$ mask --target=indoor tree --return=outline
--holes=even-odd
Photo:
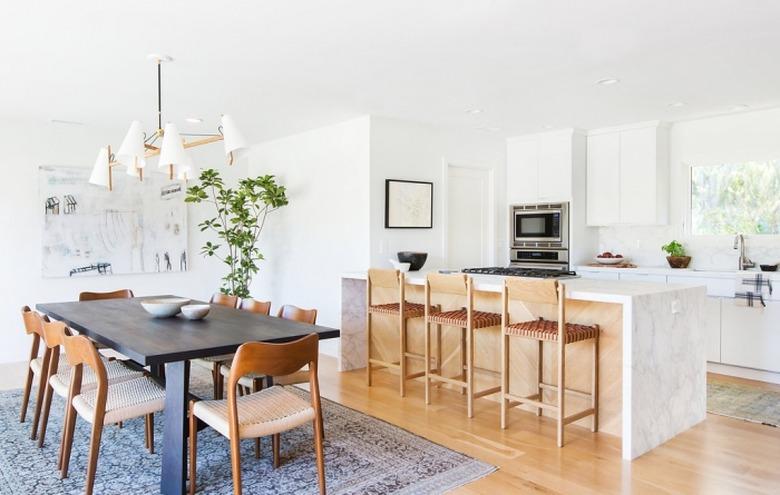
[[[223,278],[222,293],[243,297],[250,297],[249,288],[253,277],[259,270],[258,263],[264,259],[257,245],[261,233],[268,215],[288,203],[285,186],[278,185],[273,175],[265,175],[254,178],[245,178],[240,180],[236,188],[227,188],[218,172],[213,169],[206,169],[200,174],[199,183],[188,188],[185,201],[191,203],[209,203],[213,205],[217,215],[198,224],[201,231],[212,230],[220,241],[215,242],[207,241],[201,250],[201,255],[218,258],[229,267],[229,273]]]

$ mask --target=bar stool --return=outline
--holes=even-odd
[[[405,276],[397,270],[385,269],[370,269],[368,273],[367,290],[367,360],[366,377],[368,386],[372,386],[372,372],[374,367],[399,369],[400,375],[399,395],[404,398],[406,390],[405,386],[406,380],[424,376],[425,370],[407,375],[407,358],[425,360],[424,355],[409,352],[407,348],[407,319],[425,317],[425,308],[423,304],[412,303],[405,300]],[[372,329],[372,315],[383,315],[397,318],[400,341],[398,362],[391,362],[371,357]],[[398,302],[379,304],[372,304],[372,293],[375,288],[398,290]]]
[[[467,394],[467,414],[470,419],[474,416],[473,405],[474,399],[493,394],[501,390],[500,385],[475,392],[474,375],[476,368],[474,361],[475,351],[475,330],[501,326],[501,314],[474,310],[473,304],[474,291],[472,278],[462,274],[439,274],[431,273],[426,277],[425,294],[426,321],[425,340],[425,360],[426,364],[425,395],[426,404],[430,404],[430,389],[431,381],[444,382],[458,387]],[[442,326],[457,327],[461,329],[461,376],[446,377],[443,375],[442,356]],[[462,296],[466,297],[466,306],[457,310],[448,311],[434,310],[430,307],[433,294]],[[430,368],[431,350],[430,324],[436,324],[436,335],[437,345],[435,362],[436,370]],[[479,368],[480,371],[499,374],[497,371]]]
[[[555,412],[557,421],[557,447],[563,447],[565,425],[591,415],[593,416],[591,431],[596,432],[598,428],[598,396],[599,326],[570,323],[566,321],[566,305],[565,286],[554,280],[531,280],[519,278],[506,279],[502,296],[502,376],[501,399],[501,428],[506,429],[506,416],[508,408],[524,404],[535,406],[539,417],[542,409],[547,409]],[[510,338],[515,336],[532,339],[538,341],[537,360],[537,392],[533,395],[522,397],[509,393],[509,364]],[[566,345],[587,340],[593,340],[592,388],[590,393],[565,388],[565,353]],[[546,320],[542,318],[510,324],[509,304],[510,300],[526,303],[557,305],[557,321]],[[557,385],[543,383],[543,345],[544,341],[556,343],[558,364],[557,371]],[[590,399],[591,407],[569,416],[565,416],[565,392]],[[551,390],[557,392],[557,404],[544,403],[543,390]]]

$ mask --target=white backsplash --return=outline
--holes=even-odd
[[[732,248],[733,244],[733,237],[698,237],[681,235],[679,228],[671,226],[618,226],[599,228],[599,252],[609,251],[615,254],[619,253],[630,259],[632,263],[642,267],[668,266],[665,259],[666,255],[660,248],[674,238],[682,243],[692,259],[690,267],[700,269],[725,270],[736,269],[737,265],[738,252]],[[780,262],[780,236],[745,236],[747,256],[757,264],[772,264]]]

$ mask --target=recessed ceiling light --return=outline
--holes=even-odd
[[[50,119],[50,123],[57,125],[81,126],[86,125],[82,122],[62,119]]]
[[[672,102],[674,103],[669,103],[667,106],[671,108],[677,108],[682,107],[686,105],[684,102]]]
[[[473,109],[468,109],[467,108],[466,113],[474,115],[483,113],[484,111],[483,109],[479,108],[471,108]]]
[[[749,105],[743,104],[735,104],[737,105],[733,105],[731,108],[732,111],[739,111],[744,110],[750,108]]]
[[[596,84],[604,86],[612,85],[616,84],[620,82],[620,80],[616,78],[607,78],[596,81]]]
[[[203,122],[203,120],[202,118],[192,117],[188,117],[190,118],[186,118],[185,121],[192,124],[198,124]]]

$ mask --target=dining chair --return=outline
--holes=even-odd
[[[151,414],[164,410],[165,391],[157,382],[145,376],[114,384],[109,384],[109,376],[104,362],[94,345],[87,337],[79,336],[64,336],[63,343],[68,363],[73,367],[69,389],[62,447],[61,478],[67,477],[77,415],[92,424],[85,488],[85,494],[92,495],[103,426],[138,417],[144,417],[147,442],[153,441],[153,422]],[[83,369],[84,365],[92,369],[95,376],[95,386],[86,391],[82,386],[85,382]]]
[[[222,377],[220,373],[220,366],[224,363],[229,361],[233,358],[234,354],[227,354],[194,359],[191,362],[199,367],[207,369],[211,372],[212,377],[213,395],[213,399],[220,399],[224,396],[223,383]],[[210,303],[228,308],[237,309],[242,300],[237,296],[220,293],[214,293],[210,299]]]
[[[133,291],[129,289],[121,289],[116,291],[106,292],[90,292],[86,291],[79,294],[79,302],[88,301],[114,299],[128,299],[134,297]]]
[[[317,313],[317,309],[304,309],[291,305],[283,305],[277,313],[277,317],[290,320],[313,325],[316,324]],[[240,377],[238,383],[238,392],[240,396],[247,395],[251,393],[257,392],[263,389],[263,380],[267,377],[262,374],[249,373]],[[301,369],[288,375],[273,377],[273,383],[284,386],[305,383],[309,382],[309,371],[305,366]],[[227,364],[222,364],[220,368],[220,372],[223,377],[227,378],[230,374],[231,365]],[[255,457],[260,458],[260,444],[258,439],[255,440]],[[322,432],[324,439],[324,428]]]
[[[240,304],[239,309],[265,315],[270,315],[271,303],[270,301],[259,301],[255,299],[251,298],[242,299]]]
[[[20,422],[25,422],[33,381],[37,378],[36,402],[33,415],[33,421],[30,438],[36,440],[44,394],[46,383],[46,376],[50,360],[51,352],[45,345],[45,338],[43,331],[43,323],[48,321],[48,317],[41,315],[27,306],[23,306],[21,312],[26,334],[33,336],[28,362],[28,367],[22,399],[20,415]],[[44,342],[44,351],[43,356],[38,356],[41,342]]]
[[[190,483],[189,488],[190,495],[196,492],[196,478],[198,418],[230,440],[231,462],[234,494],[242,495],[241,478],[240,440],[272,435],[274,469],[280,466],[280,433],[312,422],[314,431],[313,439],[315,450],[320,494],[326,494],[322,432],[321,402],[317,372],[319,338],[315,333],[292,342],[281,344],[255,342],[245,343],[239,347],[233,360],[228,378],[227,400],[190,401],[189,408]],[[273,386],[248,395],[238,397],[237,386],[241,377],[248,374],[271,376],[284,376],[294,373],[307,365],[310,388],[310,401],[306,401],[302,396],[281,386]]]
[[[45,344],[50,350],[50,359],[46,377],[46,385],[42,413],[38,435],[38,448],[42,447],[44,443],[53,392],[67,401],[72,370],[66,361],[60,362],[62,345],[66,336],[73,335],[64,322],[57,321],[53,322],[43,321],[43,332]],[[107,374],[109,384],[116,383],[142,377],[144,373],[139,369],[133,369],[121,361],[107,358],[101,355]],[[84,371],[82,382],[82,391],[92,390],[96,385],[96,375],[90,367]],[[62,444],[59,453],[58,465],[60,465],[62,453]]]
[[[557,446],[561,448],[564,444],[564,425],[592,415],[591,431],[598,432],[599,392],[599,345],[600,325],[571,323],[566,319],[566,294],[565,285],[555,280],[537,280],[509,277],[505,281],[502,293],[502,373],[500,427],[505,430],[507,412],[510,407],[529,405],[535,407],[538,416],[544,408],[554,412],[557,425]],[[520,337],[537,341],[537,371],[535,379],[535,394],[523,396],[510,393],[510,337]],[[565,383],[566,359],[566,346],[588,340],[592,343],[591,390],[587,392],[567,388]],[[525,305],[536,304],[555,307],[557,311],[557,322],[540,318],[512,323],[508,303],[513,300]],[[543,342],[553,343],[555,347],[557,380],[555,384],[545,383],[544,379]],[[565,415],[565,397],[566,393],[586,399],[591,406],[569,416]],[[555,403],[544,402],[544,390],[557,393]]]

